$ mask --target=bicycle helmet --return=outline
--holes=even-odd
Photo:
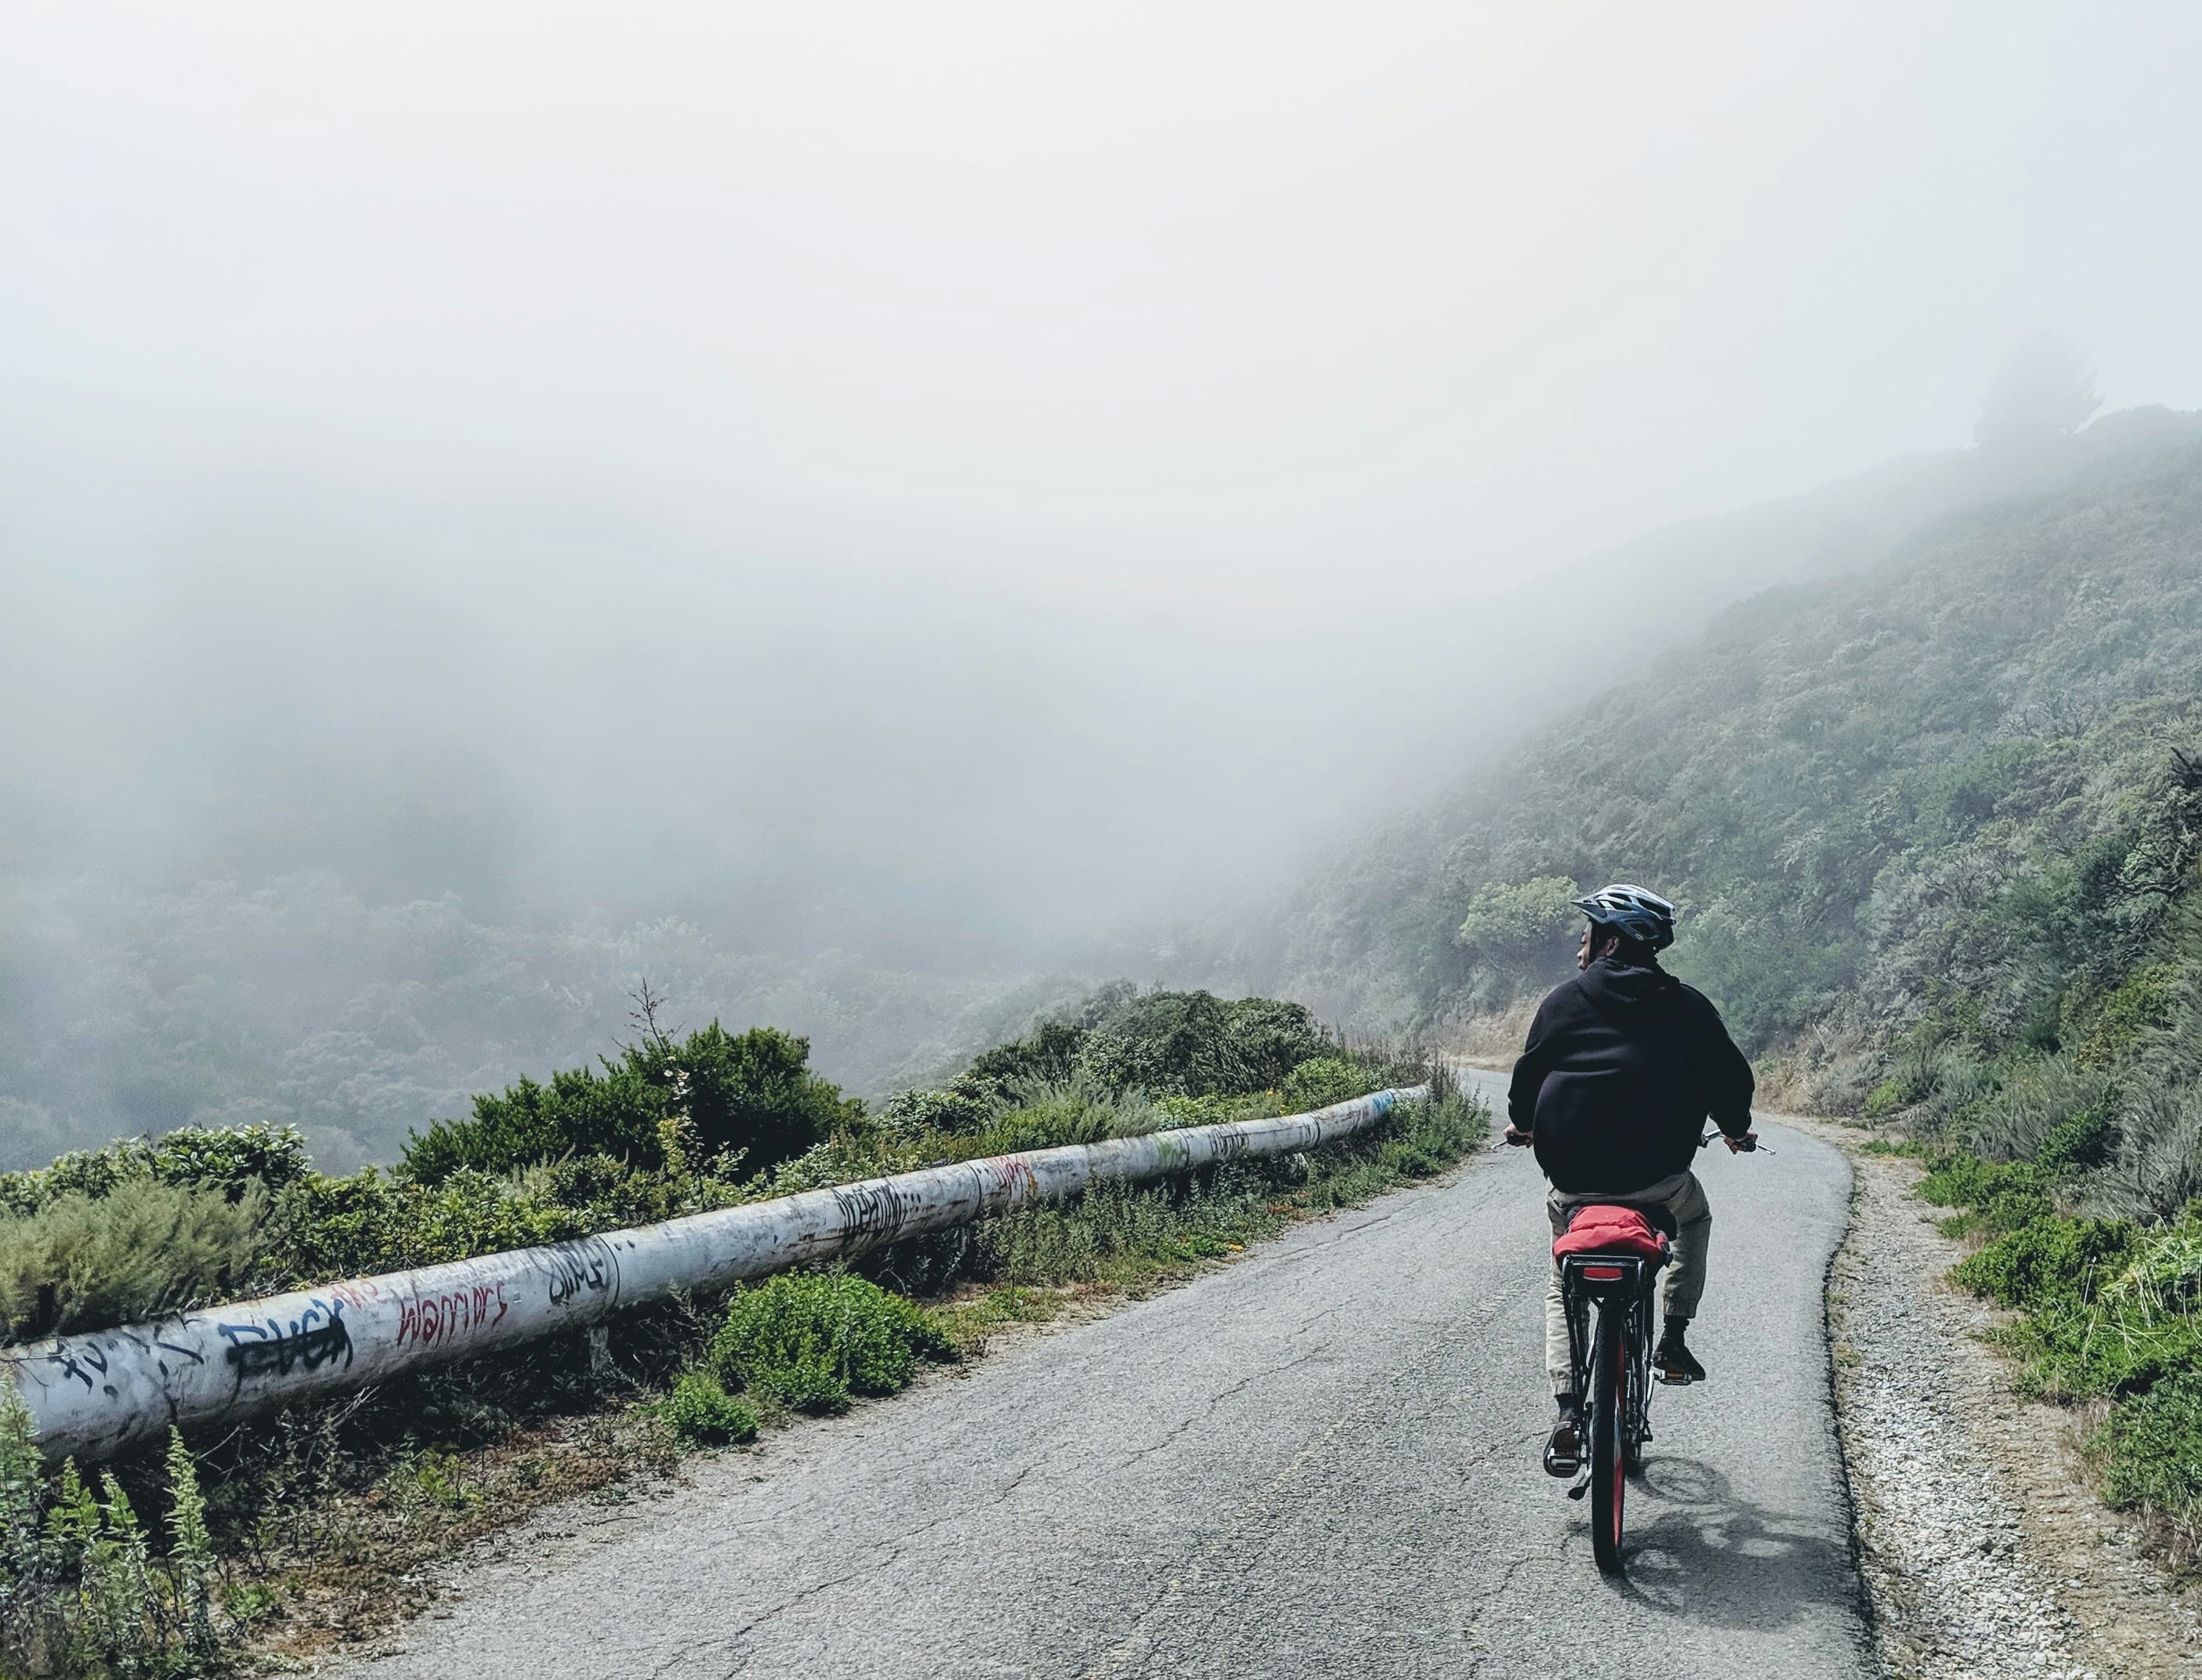
[[[1655,952],[1673,943],[1675,908],[1671,902],[1639,886],[1618,882],[1573,901],[1593,923],[1647,946]]]

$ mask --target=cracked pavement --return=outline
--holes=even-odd
[[[510,1533],[445,1577],[435,1617],[410,1624],[362,1675],[484,1679],[559,1673],[697,1680],[745,1676],[1318,1677],[1617,1677],[1638,1669],[1787,1680],[1872,1673],[1831,1412],[1822,1281],[1846,1217],[1848,1164],[1828,1145],[1769,1126],[1773,1158],[1700,1158],[1716,1218],[1701,1346],[1714,1381],[1656,1394],[1647,1477],[1632,1490],[1630,1579],[1607,1583],[1592,1565],[1587,1514],[1537,1463],[1548,1407],[1540,1362],[1545,1228],[1540,1180],[1525,1152],[1482,1156],[1444,1181],[1289,1233],[1180,1288],[1017,1342],[957,1375],[692,1465],[680,1488],[609,1514],[568,1508]]]

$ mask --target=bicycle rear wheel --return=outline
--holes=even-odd
[[[1602,1571],[1617,1574],[1622,1571],[1622,1545],[1628,1465],[1623,1441],[1628,1402],[1627,1307],[1619,1302],[1601,1302],[1597,1325],[1591,1390],[1587,1409],[1592,1441],[1591,1515],[1595,1560]]]

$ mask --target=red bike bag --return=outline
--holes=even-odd
[[[1665,1259],[1668,1243],[1641,1211],[1623,1205],[1593,1203],[1575,1210],[1566,1232],[1554,1241],[1552,1252],[1556,1261],[1571,1254],[1598,1253],[1625,1254],[1655,1262]]]

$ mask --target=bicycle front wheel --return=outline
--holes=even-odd
[[[1592,1451],[1591,1506],[1594,1556],[1600,1571],[1616,1575],[1622,1571],[1622,1546],[1628,1466],[1624,1442],[1628,1395],[1626,1307],[1611,1301],[1602,1304],[1598,1318],[1588,1413]]]

